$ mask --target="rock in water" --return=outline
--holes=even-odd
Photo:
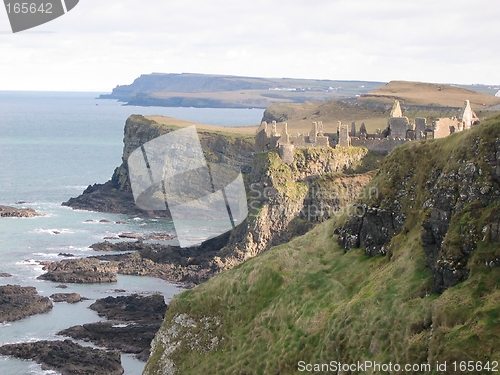
[[[64,302],[71,303],[71,304],[80,302],[86,300],[88,300],[88,298],[82,297],[80,294],[76,293],[55,293],[57,294],[53,294],[49,297],[55,302]]]
[[[89,307],[91,309],[97,312],[99,316],[103,316],[109,319],[127,321],[139,321],[144,320],[149,322],[156,321],[163,321],[167,306],[164,301],[164,297],[159,294],[144,297],[135,294],[130,296],[108,297],[98,300]]]
[[[83,347],[69,340],[62,341],[41,341],[30,343],[11,344],[0,347],[0,354],[12,356],[23,359],[32,359],[48,368],[58,371],[65,375],[122,375],[124,370],[121,364],[121,358],[119,352],[108,352],[104,350]]]
[[[117,236],[121,238],[133,239],[142,240],[143,238],[140,234],[134,233],[122,233]]]
[[[134,353],[139,360],[146,361],[149,357],[151,343],[160,327],[167,308],[162,295],[143,296],[133,295],[121,297],[108,297],[97,301],[89,307],[100,315],[114,321],[86,324],[72,327],[61,331],[56,334],[71,337],[78,340],[90,341],[94,344],[127,353]]]
[[[31,208],[22,209],[18,209],[13,207],[5,206],[0,206],[0,217],[8,217],[27,218],[39,216],[43,216]]]
[[[91,258],[81,258],[83,259],[64,260],[47,265],[43,268],[48,272],[38,277],[38,279],[52,281],[62,283],[93,283],[116,282],[117,280],[115,273],[117,271],[116,267],[112,267],[106,263],[101,263],[99,260]]]
[[[50,311],[53,306],[49,298],[39,296],[35,287],[22,287],[18,285],[6,285],[4,286],[0,286],[0,322],[7,321],[14,321],[22,319],[29,316]]]
[[[145,362],[149,358],[151,343],[159,329],[162,321],[150,323],[140,322],[126,323],[119,321],[111,321],[109,322],[98,322],[75,326],[61,331],[56,334],[66,336],[79,340],[89,341],[96,345],[127,353],[135,354],[138,359]]]

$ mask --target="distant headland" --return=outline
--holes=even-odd
[[[186,73],[179,74],[165,73],[142,74],[129,85],[120,85],[113,89],[111,94],[100,95],[100,99],[117,99],[130,105],[147,106],[217,108],[265,108],[276,103],[302,103],[308,101],[324,101],[337,98],[356,97],[370,92],[384,85],[384,82],[282,78],[266,78]]]

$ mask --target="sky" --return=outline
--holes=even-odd
[[[443,83],[500,85],[500,26],[500,8],[498,0],[282,0],[211,0],[80,0],[79,4],[67,14],[39,27],[13,34],[4,7],[0,8],[0,90],[87,91],[109,92],[117,85],[129,84],[140,75],[154,72],[173,73],[204,73],[248,76],[380,81],[403,80]]]

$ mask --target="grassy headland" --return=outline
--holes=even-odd
[[[388,256],[369,257],[363,249],[352,249],[346,252],[337,243],[335,231],[349,219],[349,209],[342,214],[323,223],[304,235],[255,257],[193,289],[176,296],[171,303],[161,330],[155,340],[153,354],[147,365],[145,374],[166,374],[172,368],[183,374],[290,374],[299,373],[299,362],[328,364],[332,361],[351,363],[368,360],[388,364],[430,364],[428,369],[408,373],[439,373],[434,364],[447,362],[449,373],[454,361],[490,362],[490,368],[500,357],[500,305],[500,263],[495,263],[500,253],[500,240],[485,235],[476,238],[476,247],[467,263],[469,274],[466,280],[438,294],[432,294],[433,276],[422,245],[422,228],[418,211],[413,218],[410,210],[403,230],[392,239]],[[424,197],[428,176],[438,170],[446,174],[459,173],[466,164],[477,164],[483,173],[471,188],[489,184],[488,175],[495,181],[495,169],[488,165],[493,162],[491,153],[483,153],[496,145],[500,134],[500,117],[496,117],[475,128],[443,139],[410,143],[398,148],[384,162],[379,173],[366,187],[379,187],[381,201],[399,199],[402,203],[415,204],[407,196]],[[500,200],[494,199],[487,207],[472,203],[464,204],[461,222],[450,222],[450,236],[463,225],[472,224],[480,229],[485,225],[492,225],[497,219]],[[421,170],[414,170],[404,163],[406,157],[418,159]],[[406,195],[394,197],[406,187],[417,191],[408,190]],[[399,189],[391,189],[392,185],[406,181]],[[473,373],[489,373],[474,369]]]

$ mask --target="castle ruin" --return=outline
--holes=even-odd
[[[397,146],[413,140],[443,138],[455,132],[466,130],[479,123],[479,119],[471,108],[469,100],[465,101],[464,106],[457,117],[436,119],[433,123],[428,125],[425,118],[416,118],[412,123],[403,113],[400,103],[396,100],[391,110],[386,129],[381,132],[378,128],[376,134],[370,134],[366,131],[366,127],[363,123],[357,132],[355,122],[351,123],[350,130],[348,125],[338,122],[336,139],[333,145],[341,147],[355,146],[368,148],[369,150],[384,153],[389,153]],[[290,164],[293,160],[294,148],[321,147],[330,147],[330,139],[324,133],[322,121],[312,123],[311,131],[307,134],[289,134],[287,122],[282,124],[280,133],[277,129],[277,122],[273,121],[270,128],[266,122],[262,122],[255,135],[255,149],[257,153],[277,150],[283,162]]]
[[[284,145],[286,144],[301,148],[310,147],[329,147],[329,139],[323,134],[323,125],[321,121],[312,123],[311,131],[307,134],[300,134],[298,133],[294,135],[288,133],[288,127],[286,122],[282,123],[281,133],[277,131],[277,125],[276,121],[273,121],[270,130],[267,122],[263,121],[257,130],[255,137],[255,142],[256,152],[264,152],[275,149],[278,149],[280,145]]]
[[[428,134],[428,138],[442,138],[447,136],[452,133],[469,129],[474,125],[479,124],[479,119],[475,113],[471,108],[469,100],[466,100],[462,109],[458,117],[447,118],[439,119],[433,122],[433,126],[431,130],[431,134]]]

